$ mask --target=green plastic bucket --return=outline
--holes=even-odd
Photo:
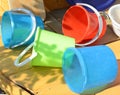
[[[22,52],[15,61],[15,63],[14,61],[15,66],[19,67],[24,65],[29,62],[31,62],[31,65],[34,66],[43,66],[58,67],[62,67],[62,57],[64,53],[65,50],[69,47],[75,47],[75,39],[65,36],[61,34],[59,34],[46,30],[41,29],[38,27],[37,29],[35,38],[34,43],[33,43],[24,50]],[[33,47],[32,54],[30,57],[23,61],[24,62],[19,63],[19,61],[23,56],[31,47]]]

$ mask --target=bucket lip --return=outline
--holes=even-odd
[[[10,22],[11,26],[11,30],[10,37],[8,38],[12,39],[13,38],[13,29],[15,25],[14,24],[12,21],[12,17],[10,12],[8,11],[4,12],[4,13],[2,17],[1,24],[1,34],[3,42],[3,44],[4,44],[6,48],[10,48],[12,43],[12,40],[9,42],[9,45],[5,45],[4,41],[5,43],[6,41],[3,37],[4,33],[2,32],[4,31],[3,28],[4,27],[3,24],[4,24],[3,19],[5,19],[5,15],[9,15],[9,17],[8,17],[11,21]]]
[[[116,26],[120,27],[120,24],[116,22],[113,18],[111,14],[111,12],[114,8],[119,6],[120,8],[120,4],[115,4],[117,5],[113,5],[108,11],[108,14],[111,20],[115,25]]]
[[[83,36],[79,37],[79,38],[76,42],[76,43],[80,43],[87,33],[88,27],[89,29],[90,20],[89,15],[87,11],[86,9],[85,11],[85,8],[83,6],[79,5],[74,5],[70,7],[65,13],[62,20],[62,29],[63,33],[65,33],[64,30],[63,25],[65,22],[64,18],[65,19],[66,18],[66,14],[70,12],[71,9],[75,8],[79,8],[83,10],[84,10],[85,14],[86,14],[87,20],[87,27],[85,31]],[[80,32],[80,31],[81,30],[77,31]]]
[[[67,76],[65,75],[64,74],[64,78],[67,84],[71,90],[77,93],[79,93],[83,92],[84,88],[85,89],[87,82],[87,71],[84,59],[82,56],[83,55],[79,52],[81,51],[79,51],[75,48],[72,47],[68,48],[65,52],[65,53],[71,51],[71,49],[73,53],[74,51],[74,55],[76,55],[78,61],[80,66],[81,66],[82,75],[84,78],[84,83],[83,81],[82,86],[79,86],[79,84],[77,85],[80,87],[78,92],[78,90],[75,90],[77,89],[73,87],[69,81],[69,78],[65,77]],[[65,64],[63,60],[63,66]],[[64,54],[63,59],[65,55],[66,54]],[[64,71],[64,69],[63,72],[65,74]],[[63,69],[63,67],[61,68]]]

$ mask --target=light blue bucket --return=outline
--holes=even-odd
[[[17,9],[16,9],[4,12],[3,17],[2,15],[1,30],[2,39],[4,46],[4,47],[8,48],[12,48],[23,45],[27,45],[31,44],[34,40],[35,35],[36,31],[36,27],[39,26],[42,28],[40,29],[44,29],[44,24],[41,18],[42,17],[36,16],[34,16],[31,11],[27,10],[28,9],[19,8]],[[27,14],[19,13],[22,12],[23,12]]]
[[[118,69],[117,61],[114,54],[110,48],[106,46],[102,45],[98,46],[95,46],[79,48],[68,48],[65,52],[63,58],[63,63],[62,68],[64,76],[65,81],[71,90],[76,93],[82,93],[87,90],[98,87],[106,85],[114,81],[117,75]]]

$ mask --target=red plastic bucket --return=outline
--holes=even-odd
[[[68,9],[64,15],[63,19],[62,20],[62,30],[64,35],[69,36],[75,38],[76,44],[81,46],[82,45],[87,45],[92,43],[97,40],[97,39],[102,37],[105,33],[106,29],[106,22],[104,18],[102,17],[101,16],[97,10],[93,7],[87,4],[81,3],[78,5],[74,5]],[[86,6],[92,8],[95,13],[89,12],[83,7],[84,6]],[[82,4],[83,6],[81,6]]]

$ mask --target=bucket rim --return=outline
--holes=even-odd
[[[73,84],[70,83],[70,79],[66,77],[66,75],[64,75],[64,78],[67,84],[71,90],[77,93],[79,93],[83,92],[86,86],[88,78],[87,80],[87,71],[84,59],[82,56],[83,55],[79,52],[81,51],[79,51],[75,48],[71,48],[73,47],[69,48],[65,51],[65,52],[63,56],[63,60],[62,70],[64,74],[65,74],[64,67],[65,64],[67,64],[63,61],[66,60],[65,58],[64,60],[66,53],[69,53],[67,52],[71,51],[75,54],[72,56],[76,55],[77,59],[75,60],[78,60],[79,63],[77,64],[79,64],[81,68],[82,76],[84,79],[81,86],[80,86],[78,82],[79,90],[77,89],[76,91],[75,85],[73,88]],[[72,62],[72,64],[73,64],[73,63]]]

